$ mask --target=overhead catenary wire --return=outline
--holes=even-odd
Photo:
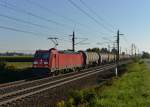
[[[41,36],[39,37],[44,36],[50,36],[52,35],[40,33],[38,32],[28,31],[16,28],[9,27],[5,26],[1,26],[0,24],[0,29],[2,29],[12,31],[23,33],[34,35],[37,36]],[[62,41],[63,39],[63,41],[70,42],[62,38],[60,38],[58,39]]]
[[[76,25],[82,26],[82,28],[83,28],[87,31],[89,31],[85,28],[87,28],[87,25],[81,23],[75,20],[65,16],[57,13],[50,9],[42,5],[37,2],[36,2],[33,0],[25,0],[32,5],[36,6],[36,7],[40,8],[45,11],[49,13],[51,13],[56,16],[60,17],[66,20],[67,21],[71,22]],[[109,35],[102,32],[99,32],[104,35]],[[80,28],[75,28],[78,29]]]
[[[41,16],[35,14],[31,12],[29,12],[21,8],[15,8],[18,6],[8,3],[9,2],[0,1],[1,3],[5,3],[5,6],[4,4],[0,4],[0,6],[14,11],[17,12],[25,14],[33,17],[41,20],[55,24],[64,28],[65,27],[71,28],[73,27],[66,25],[68,26],[65,25],[54,21]],[[101,33],[103,35],[107,35],[107,34],[100,32],[98,33]],[[32,23],[32,25],[33,25],[33,24]],[[35,24],[34,23],[34,25],[35,25]]]
[[[70,28],[71,26],[66,25],[55,21],[51,19],[50,19],[37,15],[36,14],[25,10],[21,8],[19,8],[15,5],[11,4],[7,2],[6,1],[4,6],[4,4],[0,4],[1,7],[7,8],[14,11],[28,15],[41,20],[52,23],[58,26],[60,26],[64,28],[65,27]],[[0,1],[1,3],[5,3],[2,1]],[[17,7],[17,8],[16,9],[16,7]]]
[[[80,25],[84,27],[86,27],[86,25],[80,23],[74,20],[63,15],[59,14],[44,6],[34,1],[30,0],[25,0],[28,2],[32,5],[33,5],[42,9],[49,13],[51,13],[56,16],[60,17],[66,20],[67,21],[69,21],[73,23],[74,25],[75,23]]]
[[[45,34],[37,32],[29,31],[30,30],[26,31],[28,30],[24,30],[12,27],[5,26],[1,26],[0,24],[0,29],[2,29],[12,31],[23,33],[32,35],[40,37],[45,36],[54,36],[54,35],[50,34],[52,35],[48,34]],[[61,41],[70,42],[70,41],[63,38],[60,38],[59,36],[59,41]],[[55,34],[55,37],[56,36],[60,35],[59,34]],[[66,37],[67,37],[67,36],[66,35]]]
[[[50,35],[42,34],[42,33],[32,32],[32,31],[26,31],[26,30],[17,29],[17,28],[11,28],[11,27],[2,26],[4,27],[0,26],[1,29],[12,30],[12,31],[22,32],[22,33],[28,33],[28,34],[39,35],[41,36],[41,35],[46,35],[46,36],[49,36]],[[11,10],[15,10],[15,11],[18,10],[17,8],[11,6],[15,6],[15,5],[12,5],[7,3],[7,4],[4,5],[3,4],[0,4],[2,6],[3,5],[3,7],[5,7],[11,9]],[[28,21],[24,21],[24,20],[19,20],[20,22],[23,22],[23,23],[29,23]],[[25,10],[25,12],[27,15],[31,15],[32,16],[34,13],[33,14],[28,14],[28,12]],[[15,18],[11,18],[11,17],[6,17],[10,19],[17,20]],[[20,9],[19,9],[19,12],[21,12],[22,13],[23,12],[24,13],[21,8],[21,11],[20,11]],[[30,23],[31,24],[36,26],[39,26],[34,24],[34,23]],[[33,16],[36,17],[36,15]],[[21,11],[22,11],[22,12]],[[30,13],[30,12],[29,13]],[[32,13],[32,12],[31,13]],[[56,24],[56,23],[55,23]],[[61,26],[61,25],[60,25]],[[42,26],[41,27],[42,27]],[[64,27],[64,26],[63,27]]]
[[[12,17],[7,15],[1,14],[0,13],[0,17],[5,17],[5,18],[19,22],[28,24],[43,28],[45,28],[49,30],[51,29],[47,27],[49,26],[46,26],[38,24],[28,21],[27,21],[17,18]],[[41,33],[34,32],[30,31],[22,30],[17,28],[13,28],[4,26],[0,26],[1,29],[3,29],[19,32],[26,33],[34,35],[43,36],[44,35],[49,36],[51,35],[48,35]],[[6,1],[5,4],[6,5],[0,4],[0,6],[1,6],[5,8],[6,8],[19,12],[25,12],[25,14],[30,15],[36,17],[36,15],[32,14],[31,15],[29,11],[29,14],[27,11],[20,9],[19,10],[14,7],[14,5],[10,4],[8,4]],[[56,35],[61,35],[59,34],[58,34]],[[63,24],[62,26],[64,27]],[[0,2],[2,2],[1,0]],[[38,18],[40,18],[39,16]],[[6,4],[7,3],[7,6]],[[61,34],[62,36],[62,33]]]
[[[114,34],[114,30],[113,32],[112,30],[108,28],[97,20],[98,19],[94,19],[96,18],[92,16],[78,5],[74,2],[72,0],[68,0],[69,4],[70,3],[76,8],[80,11],[91,19],[95,22],[106,30]]]
[[[11,31],[19,32],[23,33],[30,34],[38,36],[44,35],[46,35],[38,32],[36,32],[28,31],[16,28],[9,27],[5,26],[1,26],[0,24],[0,29],[3,29]],[[47,34],[46,36],[48,36]]]
[[[41,36],[39,37],[46,36],[53,36],[51,35],[45,34],[37,32],[29,31],[24,30],[16,28],[9,27],[5,26],[1,26],[0,24],[0,29],[8,30],[11,31],[18,32],[22,33],[29,34],[36,36]],[[59,37],[58,41],[61,41],[70,42],[70,41]]]
[[[14,21],[23,23],[31,25],[45,29],[51,30],[50,29],[50,28],[46,26],[39,24],[34,23],[30,21],[28,21],[21,19],[10,16],[6,15],[0,13],[0,17],[6,18],[10,20],[14,20]]]
[[[69,28],[73,28],[73,27],[68,25],[57,22],[50,19],[48,19],[44,17],[37,15],[31,12],[25,10],[21,8],[19,8],[15,5],[8,3],[9,2],[0,1],[1,3],[5,3],[5,6],[4,4],[0,4],[0,6],[14,11],[17,12],[25,14],[33,17],[41,20],[55,24],[62,27],[62,28],[66,28],[64,27],[71,29]],[[17,7],[17,8],[16,9],[16,7]],[[102,32],[102,34],[103,34],[103,33]]]
[[[93,12],[93,16],[94,15],[99,19],[102,21],[108,26],[113,29],[115,27],[113,25],[109,23],[103,18],[99,15],[89,6],[83,1],[85,0],[80,0],[80,1],[92,14]]]
[[[87,38],[84,39],[74,44],[76,45],[80,44],[88,40]]]

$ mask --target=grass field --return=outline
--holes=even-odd
[[[31,56],[27,55],[29,56],[0,56],[0,58],[30,58],[34,56],[29,55]]]
[[[58,103],[58,107],[101,107],[149,107],[150,105],[150,71],[146,65],[145,63],[139,63],[135,62],[137,63],[133,63],[127,66],[127,71],[121,78],[115,79],[114,77],[114,80],[108,85],[107,83],[105,86],[82,90],[80,91],[75,91],[73,95],[72,93],[66,102],[62,101],[63,102]]]
[[[0,56],[0,61],[6,63],[7,66],[10,67],[14,68],[15,69],[21,69],[25,68],[32,67],[32,62],[33,56]]]
[[[12,66],[17,69],[21,69],[28,68],[32,67],[32,62],[6,62],[7,67],[8,66]]]

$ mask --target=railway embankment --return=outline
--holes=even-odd
[[[13,84],[13,83],[8,86],[6,85],[1,88],[1,92],[0,105],[7,106],[7,105],[15,107],[21,107],[19,106],[26,107],[46,107],[44,106],[50,107],[55,105],[55,104],[63,99],[63,100],[67,100],[67,96],[72,92],[75,90],[79,90],[87,88],[92,87],[98,84],[102,84],[102,83],[111,79],[114,75],[114,69],[116,66],[116,64],[105,64],[107,65],[99,66],[95,67],[84,70],[80,72],[75,72],[58,76],[59,77],[52,77],[44,78],[40,80],[30,81],[21,81]],[[127,61],[124,62],[120,62],[121,65],[129,62]],[[125,67],[120,67],[123,68]]]
[[[69,95],[67,101],[62,101],[58,103],[58,107],[76,107],[74,106],[83,107],[149,107],[150,103],[150,71],[146,63],[142,61],[136,61],[136,62],[129,64],[125,67],[127,68],[126,71],[121,77],[117,78],[113,78],[113,79],[102,86],[98,86],[78,91],[75,91]]]

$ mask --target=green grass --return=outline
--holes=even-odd
[[[71,94],[67,101],[64,103],[63,101],[58,103],[58,107],[101,107],[149,107],[150,105],[150,71],[146,65],[145,63],[141,63],[135,62],[137,63],[133,63],[127,66],[127,71],[121,78],[115,79],[108,85],[106,83],[106,85],[102,87],[98,87],[90,89],[80,90],[82,91],[77,91],[73,92],[76,94]]]
[[[146,66],[145,64],[144,64],[135,63],[128,66],[128,73],[126,73],[123,77],[118,80],[115,80],[112,86],[108,87],[104,87],[103,91],[102,93],[98,91],[97,92],[99,97],[97,103],[98,106],[107,107],[107,106],[110,107],[110,106],[115,107],[149,107],[150,105],[150,72]]]
[[[6,62],[7,67],[8,66],[11,66],[17,69],[21,69],[28,68],[32,67],[32,62]]]
[[[10,67],[17,69],[21,69],[25,68],[32,67],[32,62],[33,56],[0,56],[0,61],[6,63],[7,66]]]

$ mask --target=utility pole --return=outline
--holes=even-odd
[[[117,32],[117,55],[115,56],[117,56],[116,60],[117,58],[116,63],[117,64],[116,71],[116,78],[118,75],[118,68],[120,57],[120,35],[124,35],[125,34],[120,34],[119,29]]]
[[[75,32],[73,30],[72,41],[72,51],[75,52]]]
[[[137,51],[136,53],[137,49],[137,48],[135,44],[134,43],[135,54],[134,52],[136,58]]]
[[[134,45],[135,44],[132,44],[131,47],[131,54],[133,57]]]
[[[117,64],[119,61],[119,56],[120,58],[119,54],[120,48],[119,50],[120,46],[120,33],[118,29],[117,34]]]
[[[75,37],[75,33],[74,30],[72,35],[68,35],[71,36],[72,36],[72,51],[75,52],[75,46],[80,44],[89,39],[87,38],[77,38]],[[75,39],[83,39],[81,41],[77,42],[75,42]],[[87,44],[89,43],[84,43]]]

